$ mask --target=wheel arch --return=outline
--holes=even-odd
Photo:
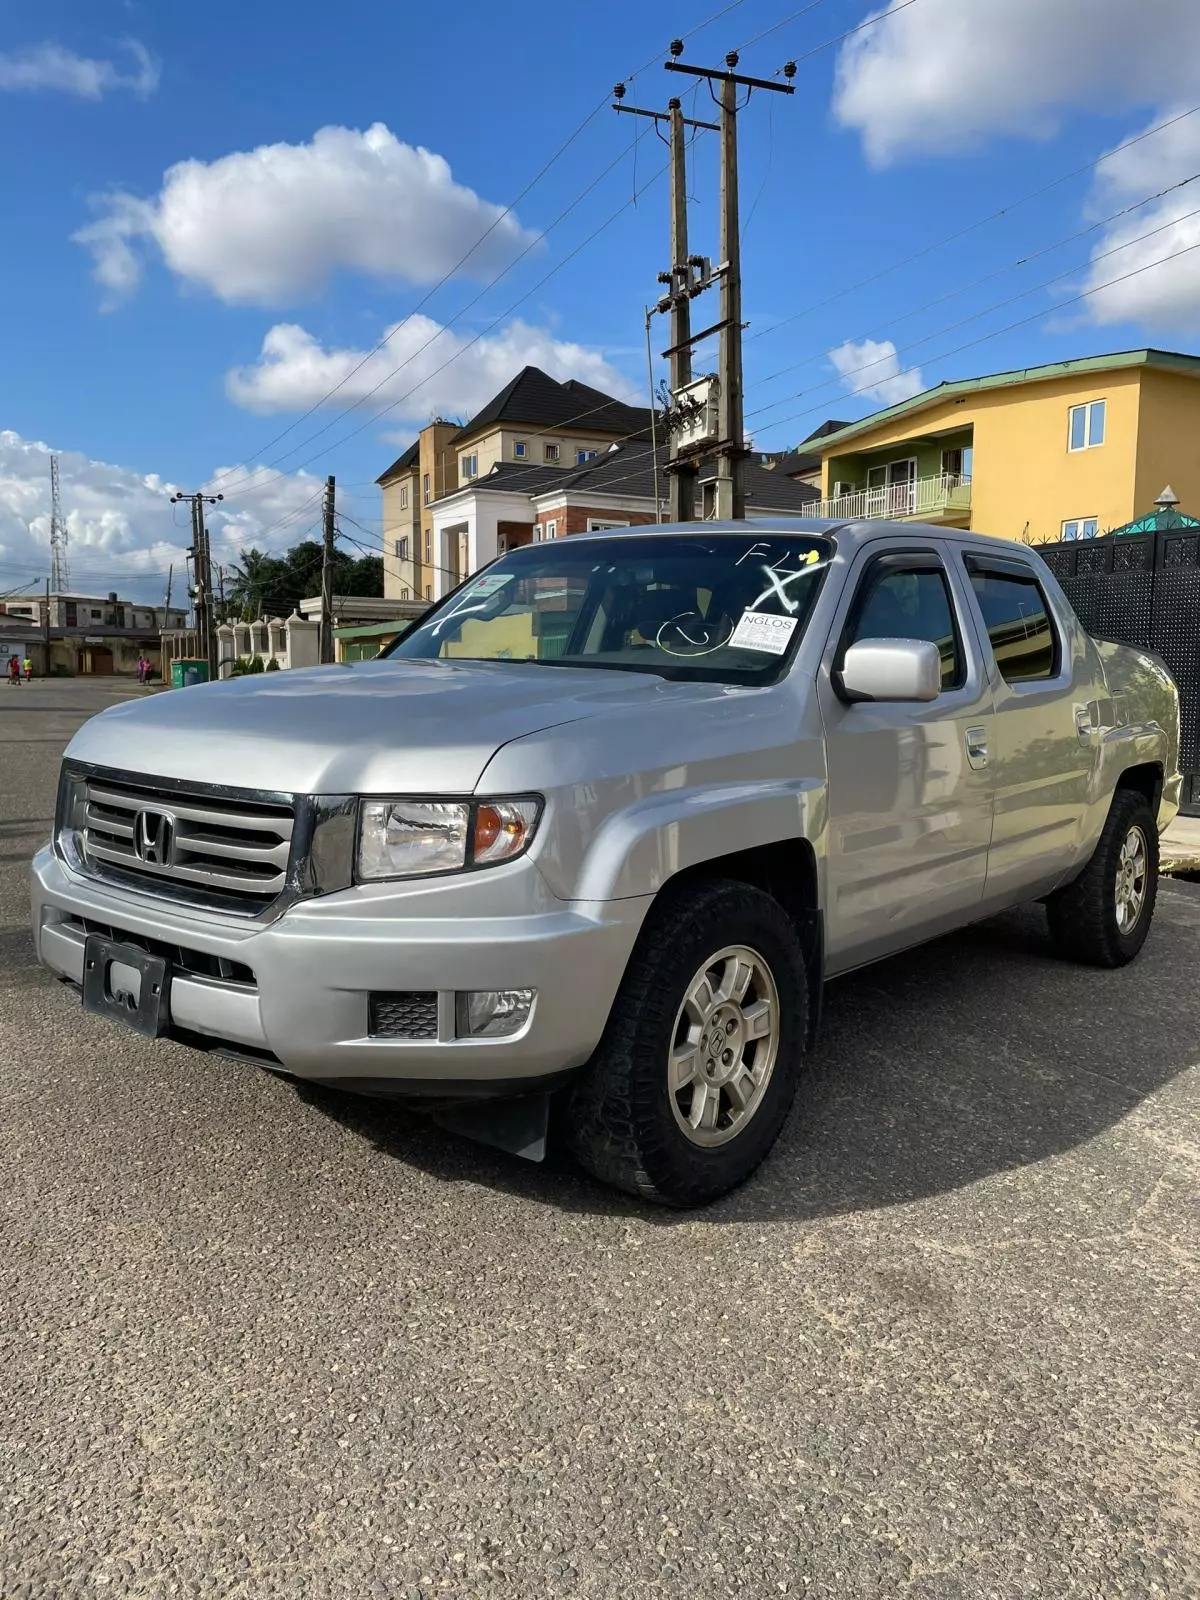
[[[1118,774],[1115,789],[1140,793],[1146,800],[1157,819],[1164,783],[1164,771],[1162,763],[1152,761],[1141,763],[1125,768]]]
[[[782,906],[797,929],[803,949],[808,990],[808,1045],[812,1044],[819,1026],[824,979],[824,925],[820,902],[816,852],[808,838],[794,837],[743,849],[698,862],[672,875],[658,892],[713,880],[739,881],[763,890]]]

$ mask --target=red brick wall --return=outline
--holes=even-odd
[[[636,526],[653,524],[656,520],[653,512],[636,512],[567,506],[569,507],[552,512],[539,512],[538,521],[542,528],[550,521],[557,522],[557,537],[587,532],[589,520],[614,521]]]

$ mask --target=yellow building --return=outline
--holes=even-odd
[[[1173,485],[1184,510],[1200,508],[1200,357],[1149,349],[1067,361],[943,384],[812,442],[822,458],[822,500],[812,513],[847,519],[890,517],[938,523],[1036,543],[1103,534],[1147,511],[1166,483]]]

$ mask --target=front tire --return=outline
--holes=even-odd
[[[776,900],[757,888],[729,880],[667,889],[650,913],[619,991],[602,1042],[571,1099],[568,1117],[571,1143],[581,1164],[602,1181],[650,1200],[681,1207],[706,1204],[750,1177],[778,1137],[794,1096],[806,1032],[808,1002],[804,957],[795,926]]]
[[[1085,871],[1074,882],[1055,892],[1046,902],[1051,938],[1056,949],[1068,958],[1093,966],[1117,968],[1135,959],[1149,934],[1156,898],[1159,856],[1157,827],[1153,811],[1144,796],[1132,790],[1118,790],[1095,852]]]

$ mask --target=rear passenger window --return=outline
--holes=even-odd
[[[933,642],[938,648],[941,661],[942,690],[960,686],[964,679],[961,654],[946,578],[940,570],[931,567],[903,568],[886,563],[874,569],[864,580],[844,640],[844,647],[869,639],[900,638]]]
[[[998,668],[1007,683],[1053,678],[1057,668],[1057,641],[1043,593],[1035,577],[981,570],[971,571],[971,581],[984,621]]]

